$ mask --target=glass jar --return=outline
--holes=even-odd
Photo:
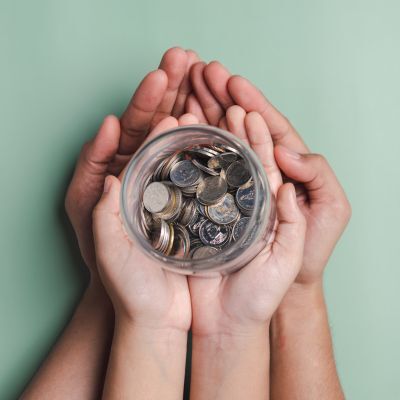
[[[168,270],[187,275],[202,275],[211,276],[230,273],[241,268],[251,261],[266,245],[269,239],[275,223],[275,200],[270,188],[263,166],[257,156],[247,145],[232,134],[215,127],[204,125],[191,125],[176,128],[161,134],[143,145],[135,154],[128,165],[122,182],[121,201],[121,214],[125,229],[132,240],[145,254],[159,262],[160,266]],[[162,160],[177,151],[203,144],[215,145],[222,144],[231,148],[240,154],[247,164],[253,178],[255,191],[255,203],[252,215],[242,237],[231,245],[211,257],[200,259],[182,259],[164,255],[155,250],[143,232],[143,224],[139,222],[143,216],[142,211],[143,191],[157,166]]]

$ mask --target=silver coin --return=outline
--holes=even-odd
[[[193,222],[197,219],[198,212],[197,207],[197,202],[193,199],[186,198],[184,202],[182,208],[181,213],[179,217],[179,223],[184,226],[186,226]]]
[[[170,174],[170,179],[176,186],[181,187],[187,187],[195,185],[201,177],[201,173],[199,169],[189,160],[183,160],[185,161],[180,161],[175,164],[171,169]]]
[[[160,176],[161,180],[167,180],[170,174],[170,172],[174,165],[180,161],[184,159],[184,154],[180,151],[176,151],[168,157],[165,161],[166,161],[163,165],[163,167],[160,173]]]
[[[217,205],[207,206],[206,211],[209,217],[214,223],[224,225],[229,224],[237,220],[240,214],[238,209],[235,203],[234,197],[229,193],[227,193]]]
[[[208,147],[202,146],[198,146],[200,147],[194,147],[188,151],[189,154],[199,156],[197,157],[205,158],[209,158],[219,154],[218,153],[218,152]]]
[[[250,211],[254,209],[255,201],[255,188],[254,183],[255,182],[251,181],[246,184],[238,188],[236,194],[236,201],[241,210],[242,209],[243,209],[247,211]]]
[[[212,176],[204,179],[198,186],[196,194],[197,198],[202,204],[207,205],[214,204],[218,202],[224,196],[227,191],[227,181],[219,176]]]
[[[240,155],[240,152],[235,148],[231,146],[224,144],[219,144],[217,143],[213,145],[213,148],[217,148],[222,150],[221,153],[226,152],[232,152],[237,154]]]
[[[161,212],[167,208],[170,203],[171,199],[171,191],[168,186],[161,182],[151,182],[146,188],[143,194],[143,202],[144,206],[149,212],[153,213],[157,213]]]
[[[201,224],[199,231],[199,236],[201,241],[207,246],[221,246],[225,244],[229,241],[230,237],[230,227],[227,225],[219,225],[207,220]]]
[[[188,227],[190,231],[193,235],[198,236],[199,234],[199,230],[202,223],[208,219],[204,218],[206,217],[200,216],[195,222],[189,225],[188,226]]]
[[[202,246],[202,247],[195,248],[191,254],[191,258],[194,259],[201,259],[211,257],[218,253],[219,251],[218,249],[210,246]]]
[[[175,234],[174,242],[173,246],[172,253],[174,257],[182,258],[186,258],[189,254],[190,250],[190,243],[191,245],[189,234],[185,227],[179,224],[175,224],[174,226]]]
[[[241,161],[236,161],[229,166],[226,171],[226,179],[229,186],[234,187],[239,187],[247,183],[251,179],[251,175],[245,163]]]
[[[232,237],[234,241],[236,241],[240,239],[243,235],[245,231],[250,220],[250,218],[248,217],[242,217],[236,222],[233,228]]]
[[[169,227],[168,223],[163,220],[160,220],[160,222],[154,225],[152,233],[152,243],[154,248],[162,252],[166,247],[168,244],[170,233]]]
[[[198,167],[198,168],[204,172],[205,172],[210,175],[214,176],[218,176],[219,174],[220,173],[211,168],[205,165],[196,159],[192,159],[193,164]]]
[[[197,209],[200,214],[205,217],[206,215],[205,206],[196,199],[196,203]]]
[[[228,153],[223,153],[213,157],[208,160],[207,165],[210,169],[225,169],[229,167],[229,165],[236,161],[238,157],[236,153],[230,152],[226,152]]]

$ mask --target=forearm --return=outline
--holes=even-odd
[[[153,399],[174,400],[181,399],[183,394],[186,354],[187,332],[175,329],[162,329],[146,328],[135,326],[134,322],[117,317],[114,336],[103,396],[106,400],[131,398],[148,400]]]
[[[85,292],[71,320],[60,338],[22,396],[21,400],[40,399],[62,400],[74,398],[97,399],[101,394],[110,347],[113,327],[113,311],[111,303],[105,293],[103,288],[96,284],[91,283]]]
[[[269,351],[268,330],[269,323],[239,335],[234,335],[230,332],[206,336],[197,336],[193,332],[192,341],[192,364],[190,396],[191,400],[217,400],[269,399]]]
[[[288,292],[274,316],[271,325],[271,399],[282,400],[288,399],[309,400],[335,400],[344,399],[336,369],[333,352],[326,306],[324,299],[322,281],[308,286],[295,284]]]

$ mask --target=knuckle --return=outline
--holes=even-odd
[[[325,156],[321,154],[313,154],[313,157],[318,167],[320,167],[324,166],[328,164],[328,162]]]

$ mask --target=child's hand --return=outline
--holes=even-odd
[[[256,258],[241,270],[228,276],[212,279],[189,278],[189,282],[192,299],[193,321],[193,335],[199,335],[218,334],[222,332],[234,333],[255,326],[266,325],[269,321],[287,290],[298,274],[302,261],[306,224],[305,219],[297,204],[295,191],[292,183],[282,185],[282,178],[279,170],[275,162],[272,139],[263,118],[257,113],[253,112],[247,114],[240,106],[233,106],[227,110],[226,119],[222,119],[221,126],[249,144],[259,157],[264,167],[270,183],[271,188],[277,199],[277,221],[273,239]]]
[[[120,216],[120,197],[121,183],[119,179],[113,176],[107,176],[104,188],[104,192],[93,213],[93,228],[97,262],[102,280],[113,302],[117,318],[121,317],[130,320],[137,326],[154,329],[171,328],[188,331],[191,321],[191,307],[190,296],[186,277],[163,270],[159,264],[145,255],[137,248],[124,231]],[[187,114],[181,117],[179,121],[172,117],[168,117],[160,122],[149,135],[147,141],[163,131],[182,125],[199,123],[194,116]]]

